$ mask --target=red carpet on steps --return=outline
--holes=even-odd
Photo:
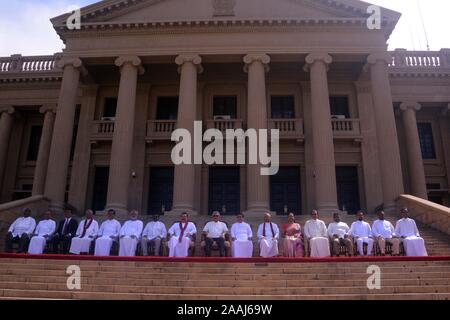
[[[115,256],[103,257],[99,257],[87,255],[59,255],[49,254],[41,255],[19,254],[12,254],[0,253],[0,259],[5,258],[9,259],[13,258],[22,259],[40,259],[90,261],[119,261],[142,262],[190,262],[213,263],[299,263],[317,263],[340,262],[386,262],[390,261],[394,262],[411,261],[450,261],[450,256],[409,257],[373,256],[375,257],[338,257],[316,258],[287,258],[283,257],[269,258],[263,258],[259,257],[251,258],[205,257],[172,258],[166,257],[119,257]]]

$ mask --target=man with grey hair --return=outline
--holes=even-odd
[[[271,222],[271,213],[264,213],[264,223],[260,224],[258,228],[257,235],[259,240],[260,246],[260,256],[265,258],[278,256],[279,252],[278,247],[279,229],[277,225]]]
[[[79,224],[76,232],[76,236],[72,239],[71,246],[69,252],[73,254],[89,253],[92,240],[95,238],[99,230],[98,222],[94,220],[93,215],[93,211],[89,209],[86,212],[86,218]]]
[[[220,214],[218,211],[214,211],[212,215],[212,221],[208,222],[203,229],[203,233],[205,237],[205,256],[210,257],[211,255],[211,248],[214,242],[216,242],[219,248],[220,256],[223,257],[225,256],[225,234],[228,233],[228,228],[225,223],[220,221]]]
[[[140,240],[143,228],[143,222],[137,218],[139,214],[137,210],[130,211],[130,217],[131,219],[125,222],[120,231],[120,239],[119,256],[136,256],[136,251],[137,245]]]
[[[36,226],[36,222],[34,218],[31,217],[31,209],[27,208],[23,210],[23,216],[16,219],[10,227],[6,236],[5,245],[5,251],[8,253],[12,253],[12,249],[13,243],[18,243],[19,247],[17,253],[27,253],[28,249],[30,238]]]

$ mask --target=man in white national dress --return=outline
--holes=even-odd
[[[257,235],[259,240],[260,246],[260,256],[265,258],[270,257],[274,257],[278,256],[279,252],[278,247],[279,229],[276,224],[271,222],[271,213],[264,213],[264,223],[260,224],[258,228]]]
[[[108,219],[101,224],[95,244],[95,249],[94,256],[110,256],[111,249],[113,242],[118,242],[119,235],[121,227],[120,223],[115,219],[115,210],[109,209],[107,213]]]
[[[402,208],[401,211],[402,219],[397,221],[395,229],[395,233],[400,237],[400,241],[402,242],[407,256],[428,256],[424,241],[424,239],[420,235],[416,224],[414,220],[409,217],[409,210],[406,208]]]
[[[237,222],[233,224],[231,228],[232,246],[232,256],[238,258],[251,258],[253,254],[253,243],[252,241],[253,233],[249,224],[244,221],[244,214],[240,212],[237,216]]]
[[[5,241],[5,252],[12,253],[13,249],[13,243],[19,243],[19,248],[17,253],[27,253],[28,249],[30,238],[36,226],[36,221],[31,215],[31,209],[27,208],[23,210],[23,217],[20,217],[15,220],[8,230]]]
[[[170,228],[168,232],[168,237],[170,238],[168,242],[169,252],[169,257],[187,257],[188,255],[189,247],[193,247],[195,245],[193,241],[194,237],[197,232],[196,226],[191,222],[188,221],[188,214],[184,211],[180,216],[180,222],[175,222]]]
[[[94,220],[93,215],[94,215],[92,210],[88,209],[86,212],[86,218],[79,224],[76,232],[76,236],[72,239],[71,246],[69,252],[73,254],[89,253],[91,244],[93,240],[97,235],[99,228],[97,221]]]
[[[149,244],[153,251],[155,256],[159,256],[160,254],[162,240],[166,238],[167,234],[167,230],[164,224],[159,221],[159,215],[153,215],[153,221],[149,222],[144,229],[141,240],[142,254],[144,256],[149,256],[148,252]]]
[[[386,243],[392,244],[392,255],[397,256],[399,255],[399,251],[400,241],[395,233],[395,230],[391,222],[385,220],[385,213],[382,209],[378,213],[379,219],[373,222],[372,227],[372,233],[380,249],[381,256],[385,256],[386,252]]]
[[[328,236],[327,232],[327,228],[324,222],[318,219],[319,214],[317,210],[313,209],[311,212],[311,219],[306,222],[304,227],[305,243],[308,243],[310,250],[310,257],[330,257],[330,249]]]
[[[54,233],[56,229],[56,222],[50,218],[52,214],[51,210],[47,210],[44,215],[44,219],[39,222],[34,232],[34,235],[31,240],[28,251],[29,254],[42,254],[46,245],[47,241],[49,241]]]
[[[130,220],[126,221],[122,227],[120,231],[120,239],[119,256],[126,256],[131,257],[136,255],[136,251],[137,245],[140,240],[143,228],[143,222],[137,218],[139,214],[137,210],[130,211]]]
[[[372,231],[370,225],[364,221],[364,212],[360,210],[357,213],[357,221],[353,222],[349,232],[357,246],[358,251],[360,256],[364,256],[364,243],[368,244],[367,245],[367,256],[371,256],[374,242],[372,238]]]

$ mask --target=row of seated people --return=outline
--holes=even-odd
[[[190,221],[187,213],[181,213],[179,222],[174,223],[168,230],[156,214],[144,229],[143,221],[138,220],[138,211],[130,211],[130,219],[122,225],[115,219],[115,210],[108,210],[108,219],[104,221],[100,227],[94,217],[92,210],[86,210],[86,218],[79,223],[73,218],[70,210],[65,211],[65,217],[56,227],[56,222],[51,218],[52,212],[47,210],[43,219],[37,226],[30,209],[25,209],[23,217],[18,218],[10,227],[6,239],[5,252],[12,252],[13,243],[19,243],[18,253],[42,254],[43,252],[79,254],[93,254],[97,256],[110,256],[113,247],[118,247],[118,256],[153,255],[165,255],[168,247],[169,257],[185,257],[194,254],[197,229],[195,223]],[[404,253],[409,256],[427,256],[424,241],[419,234],[415,221],[408,217],[408,209],[401,209],[402,218],[397,221],[395,229],[390,222],[385,220],[383,210],[378,213],[379,219],[373,222],[372,227],[364,220],[364,213],[359,211],[355,222],[349,228],[346,223],[341,221],[338,213],[333,214],[334,221],[327,228],[324,222],[318,219],[318,210],[311,211],[311,219],[306,222],[302,233],[301,227],[295,220],[294,214],[289,214],[287,223],[281,226],[281,255],[288,257],[327,257],[331,255],[371,255],[374,248],[380,255],[385,255],[387,247],[392,255],[400,255],[400,247],[404,247]],[[251,226],[244,221],[244,214],[238,214],[235,222],[229,231],[227,224],[220,220],[220,212],[214,212],[211,220],[203,228],[201,245],[206,256],[210,256],[213,249],[218,250],[221,256],[248,258],[253,256],[253,234]],[[271,222],[271,215],[267,212],[264,216],[264,222],[259,225],[257,235],[261,257],[275,257],[280,255],[279,247],[280,229],[275,223]]]

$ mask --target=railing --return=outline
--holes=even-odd
[[[226,130],[229,129],[235,130],[236,129],[242,129],[242,123],[243,123],[241,119],[223,119],[217,120],[219,119],[215,120],[207,120],[207,129],[217,129],[225,133]]]
[[[301,138],[304,134],[303,123],[303,119],[297,119],[270,119],[268,125],[268,129],[278,129],[280,132],[280,138]]]
[[[450,67],[450,49],[443,49],[440,51],[408,51],[404,49],[396,49],[392,54],[392,62],[389,67],[402,68],[443,68]]]
[[[331,121],[332,125],[332,129],[334,134],[334,136],[359,136],[361,133],[360,127],[360,123],[359,119],[332,119]]]
[[[112,139],[114,131],[115,126],[115,122],[113,121],[95,121],[93,122],[92,131],[92,137],[96,139],[103,139],[107,140]]]
[[[50,56],[29,56],[13,55],[10,57],[0,57],[0,73],[4,73],[8,72],[10,73],[27,72],[45,72],[62,71],[57,66],[57,62],[60,58],[62,54],[57,54]]]
[[[151,121],[147,121],[147,138],[152,139],[170,139],[172,132],[176,129],[176,125],[177,121],[175,120],[149,120]]]

